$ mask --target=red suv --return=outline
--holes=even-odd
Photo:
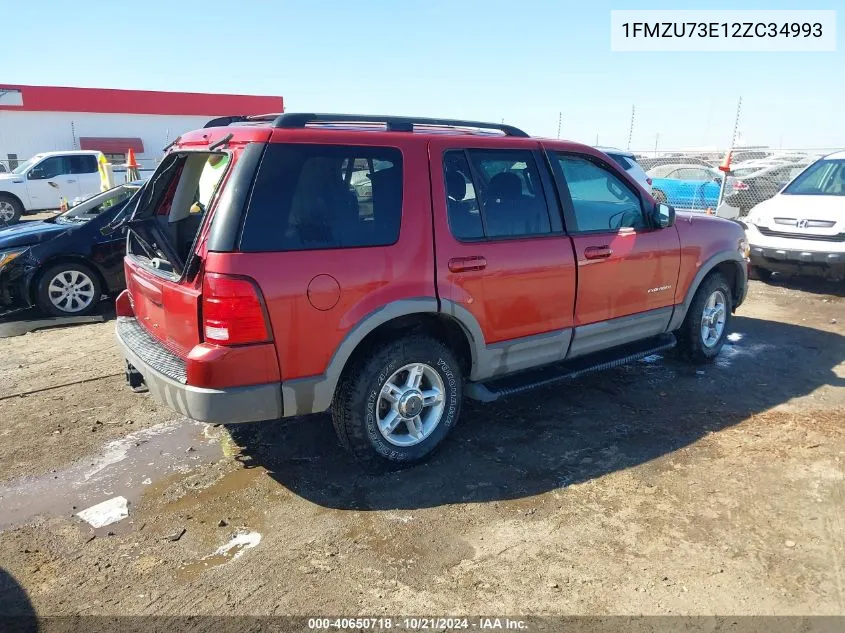
[[[287,114],[219,122],[179,137],[130,210],[125,268],[128,289],[119,297],[117,330],[131,386],[146,385],[156,398],[194,419],[223,423],[266,420],[331,410],[340,442],[359,459],[373,467],[407,465],[426,457],[456,424],[463,396],[485,401],[607,368],[678,345],[685,355],[698,362],[714,358],[723,345],[733,312],[746,296],[748,247],[739,224],[708,216],[680,214],[654,199],[601,151],[577,143],[532,138],[515,127],[477,122],[376,116]]]

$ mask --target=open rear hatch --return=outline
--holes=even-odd
[[[237,153],[228,149],[198,150],[177,148],[168,154],[145,187],[136,207],[126,224],[128,237],[125,269],[127,286],[132,300],[133,309],[140,325],[172,352],[183,358],[201,341],[200,316],[202,254],[198,246],[203,228],[208,221],[221,184],[237,158]]]

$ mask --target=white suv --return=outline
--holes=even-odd
[[[845,152],[839,152],[825,157],[810,165],[776,195],[754,207],[744,221],[751,252],[750,256],[753,269],[762,280],[768,278],[772,272],[811,274],[837,280],[845,279]]]

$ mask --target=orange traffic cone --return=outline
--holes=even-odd
[[[718,169],[726,173],[730,172],[730,168],[732,156],[732,152],[730,149],[726,154],[721,164]]]
[[[140,179],[139,165],[136,159],[133,148],[129,148],[127,153],[126,166],[126,182],[136,181]]]
[[[713,211],[712,207],[708,207],[706,211],[706,214],[709,215],[713,215]]]
[[[60,199],[60,211],[65,213],[68,209],[68,203],[65,197],[63,195]]]

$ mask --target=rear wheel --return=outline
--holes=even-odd
[[[696,292],[685,319],[679,331],[677,332],[680,352],[693,362],[708,362],[713,360],[719,353],[726,339],[732,315],[732,296],[729,284],[723,276],[717,273],[706,278]]]
[[[18,222],[23,212],[23,207],[19,201],[13,197],[6,195],[0,194],[0,227]]]
[[[47,269],[40,277],[37,289],[37,303],[43,312],[57,316],[80,316],[90,314],[99,303],[102,291],[98,276],[91,268],[83,264],[74,262],[55,265]]]
[[[410,336],[378,346],[348,369],[338,386],[332,408],[332,415],[336,432],[343,447],[367,467],[374,470],[397,469],[421,461],[437,448],[458,419],[462,395],[462,377],[459,365],[451,351],[439,341],[426,336]]]

